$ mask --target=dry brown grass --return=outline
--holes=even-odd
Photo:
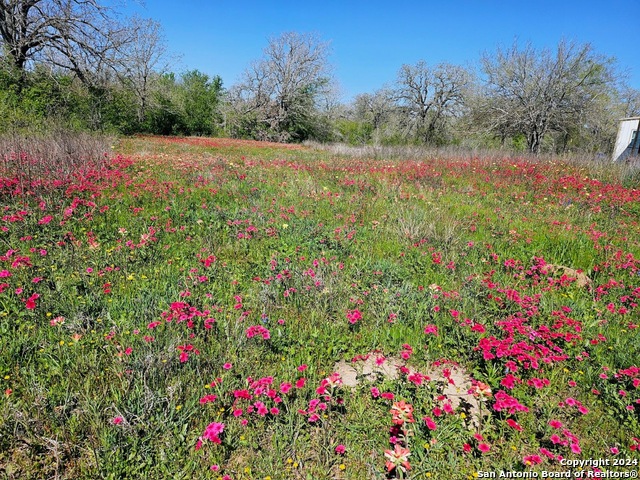
[[[609,183],[619,183],[632,188],[640,186],[640,159],[636,158],[626,161],[612,162],[610,157],[600,154],[578,153],[556,154],[543,154],[535,155],[524,152],[515,152],[511,150],[489,149],[473,149],[455,146],[438,148],[434,147],[409,145],[403,146],[389,146],[375,145],[353,146],[342,144],[321,144],[309,142],[309,146],[327,151],[336,156],[372,160],[416,160],[443,159],[461,160],[470,159],[480,160],[489,164],[493,162],[516,159],[528,161],[534,163],[556,163],[560,162],[577,167],[590,177]]]
[[[91,170],[100,168],[105,165],[109,158],[111,150],[111,143],[109,138],[89,134],[64,131],[59,131],[46,134],[29,136],[21,134],[6,134],[0,137],[0,177],[18,180],[29,183],[40,180],[47,181],[64,180],[76,174],[83,174]]]

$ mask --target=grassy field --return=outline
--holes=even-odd
[[[475,478],[486,472],[567,472],[566,460],[609,459],[608,471],[637,473],[640,456],[640,190],[620,167],[467,156],[367,159],[304,147],[217,139],[127,138],[114,147],[115,155],[75,172],[41,169],[17,172],[1,165],[0,283],[0,477],[11,479],[177,478],[290,479]],[[593,465],[570,469],[594,472]]]

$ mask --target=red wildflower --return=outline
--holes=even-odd
[[[393,417],[392,422],[396,425],[403,425],[405,422],[410,423],[414,423],[415,421],[413,417],[413,406],[407,403],[403,400],[394,403],[390,411]]]
[[[536,465],[542,463],[542,458],[538,455],[530,455],[523,457],[523,463],[528,466]]]
[[[424,333],[427,334],[433,334],[434,336],[438,336],[438,328],[437,326],[433,324],[428,324],[424,329]]]
[[[507,424],[518,431],[522,431],[523,429],[521,425],[520,425],[515,421],[511,419],[507,419]]]
[[[437,429],[437,426],[433,419],[430,417],[424,417],[423,420],[425,423],[428,429],[433,431]]]
[[[410,455],[409,449],[401,447],[400,445],[396,443],[393,450],[385,450],[386,464],[387,472],[391,473],[394,469],[399,468],[403,473],[411,469],[408,459]]]
[[[562,422],[561,422],[557,420],[553,420],[549,421],[549,423],[550,426],[555,429],[559,429],[563,426]]]
[[[34,293],[27,299],[25,303],[25,307],[28,309],[35,309],[36,305],[35,300],[37,300],[40,296],[39,294],[35,293]]]
[[[362,313],[357,309],[353,309],[355,310],[349,310],[347,313],[347,318],[350,324],[354,324],[358,322],[357,321],[362,319]]]

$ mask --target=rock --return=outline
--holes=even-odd
[[[470,375],[461,367],[447,364],[434,366],[421,373],[405,364],[407,362],[397,357],[386,357],[379,352],[369,352],[368,354],[357,357],[354,361],[349,362],[342,360],[334,364],[334,371],[341,376],[343,386],[354,387],[363,382],[373,383],[386,380],[398,380],[400,376],[400,368],[404,367],[408,369],[407,377],[418,372],[424,377],[428,377],[427,383],[431,385],[437,393],[437,396],[446,396],[444,403],[450,403],[453,410],[461,408],[466,413],[476,428],[480,425],[481,412],[480,399],[471,392],[473,385]],[[488,415],[487,409],[485,407],[482,415]]]
[[[334,366],[334,371],[340,374],[342,378],[343,385],[353,387],[357,386],[361,381],[374,382],[381,377],[385,379],[396,380],[399,376],[398,368],[404,365],[403,361],[394,357],[385,357],[378,353],[370,353],[355,362],[338,361]]]
[[[541,268],[541,273],[546,274],[553,274],[557,272],[561,272],[561,274],[571,278],[576,278],[576,284],[580,287],[590,286],[592,282],[590,278],[585,274],[569,267],[563,266],[562,265],[546,264]]]

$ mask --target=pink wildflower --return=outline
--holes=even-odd
[[[424,417],[423,420],[425,423],[428,429],[433,431],[437,429],[437,426],[433,419],[430,417]]]

